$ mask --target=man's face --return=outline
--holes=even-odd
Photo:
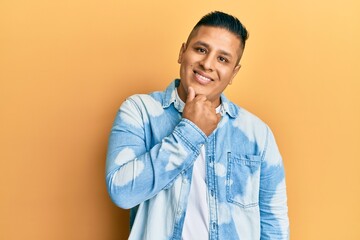
[[[178,63],[180,63],[180,76],[181,80],[178,89],[178,93],[181,99],[185,102],[186,100],[188,88],[190,86],[194,88],[196,94],[205,94],[215,107],[220,104],[220,95],[227,86],[233,79],[240,68],[238,61],[242,54],[241,41],[232,33],[225,29],[216,27],[200,26],[190,38],[187,43],[182,45],[179,56]]]

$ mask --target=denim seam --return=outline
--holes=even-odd
[[[176,134],[185,144],[190,150],[196,152],[198,154],[199,154],[199,150],[197,149],[196,148],[190,141],[188,141],[186,137],[182,135],[179,131],[175,130],[174,129],[174,134]]]
[[[238,206],[244,209],[246,209],[259,206],[259,202],[255,203],[243,204],[233,200],[232,197],[231,188],[229,184],[229,183],[231,179],[232,168],[233,160],[234,160],[231,156],[231,152],[228,152],[227,155],[228,166],[227,170],[226,181],[227,182],[226,187],[226,199],[228,202]]]
[[[207,136],[203,133],[204,132],[200,130],[198,126],[191,121],[185,118],[182,118],[182,122],[183,120],[184,122],[189,124],[191,126],[200,134],[206,139],[207,139]]]
[[[266,152],[267,154],[268,143],[269,133],[269,129],[267,125],[266,128],[266,136],[265,140],[264,149],[261,160],[263,162],[265,158]]]
[[[175,134],[181,138],[184,142],[192,151],[196,152],[197,155],[200,154],[198,147],[193,144],[192,143],[192,142],[187,139],[180,131],[175,128],[174,131]],[[193,126],[194,124],[190,121],[186,119],[183,119],[183,121],[191,126],[195,130],[202,135],[204,135],[197,127]]]

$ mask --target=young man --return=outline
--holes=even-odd
[[[191,32],[186,42],[181,47],[178,61],[180,65],[180,79],[174,80],[164,92],[155,92],[148,95],[134,95],[127,99],[122,105],[115,120],[110,136],[106,170],[106,180],[109,193],[114,203],[123,208],[131,208],[131,231],[129,239],[144,240],[182,239],[186,240],[219,239],[223,240],[242,239],[288,239],[288,229],[287,202],[283,163],[272,133],[268,126],[252,114],[230,102],[221,92],[230,84],[240,68],[240,61],[248,35],[247,31],[237,18],[221,12],[212,12],[201,19]]]

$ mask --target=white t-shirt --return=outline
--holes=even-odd
[[[207,191],[206,178],[205,147],[202,145],[200,154],[195,161],[193,167],[193,172],[187,208],[182,235],[182,240],[207,240],[209,235],[209,212]]]

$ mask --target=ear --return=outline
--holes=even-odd
[[[239,64],[234,68],[231,79],[229,83],[229,85],[231,85],[234,78],[240,69],[241,67],[241,65]]]
[[[179,65],[182,61],[182,56],[186,49],[186,43],[182,43],[182,45],[180,49],[178,60]]]

